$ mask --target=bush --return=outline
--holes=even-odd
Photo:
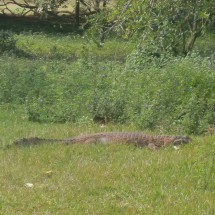
[[[30,120],[44,122],[78,122],[87,121],[106,122],[110,121],[120,123],[124,122],[129,123],[134,123],[142,129],[159,129],[190,133],[201,133],[208,127],[214,124],[215,120],[215,64],[214,59],[204,58],[194,55],[183,58],[168,57],[161,61],[150,56],[150,60],[145,59],[141,62],[140,57],[136,54],[129,57],[125,66],[116,62],[100,62],[87,56],[85,58],[73,63],[66,61],[36,61],[22,60],[14,58],[2,58],[0,66],[0,99],[1,103],[15,103],[24,104]]]
[[[0,78],[0,103],[11,103],[24,104],[28,98],[33,97],[38,97],[40,93],[41,89],[42,89],[47,85],[46,80],[46,74],[44,70],[36,63],[28,61],[18,60],[13,57],[7,57],[0,59],[0,71],[1,69]]]
[[[120,96],[119,87],[116,82],[118,78],[117,69],[117,65],[113,65],[110,63],[97,63],[93,60],[88,60],[84,59],[72,64],[65,64],[61,63],[57,65],[53,63],[54,71],[50,71],[50,67],[47,67],[47,72],[49,75],[49,86],[45,86],[45,90],[41,89],[39,97],[31,97],[26,104],[29,116],[30,119],[36,121],[61,122],[77,122],[83,119],[83,117],[90,120],[99,121],[119,121],[122,114],[123,105],[124,105],[123,101],[125,98]]]
[[[6,52],[6,51],[9,52],[16,50],[16,41],[13,35],[10,31],[6,31],[0,30],[0,54]]]
[[[207,128],[209,124],[213,124],[215,120],[215,65],[213,59],[202,58],[197,55],[193,55],[185,58],[169,58],[161,68],[158,68],[153,65],[149,68],[142,68],[135,71],[135,78],[128,84],[128,88],[133,89],[131,95],[127,113],[130,113],[130,119],[142,128],[157,128],[162,127],[166,129],[178,128],[180,127],[188,133],[201,133]],[[127,76],[134,76],[133,71],[129,71]],[[131,58],[128,62],[132,62]]]

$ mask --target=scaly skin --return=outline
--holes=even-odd
[[[143,133],[127,132],[109,132],[105,133],[98,133],[81,136],[68,139],[46,139],[35,137],[29,138],[25,138],[18,140],[13,143],[16,145],[33,145],[47,142],[49,143],[58,142],[64,144],[88,144],[92,143],[113,144],[134,144],[134,145],[142,147],[147,146],[147,147],[155,149],[161,147],[169,145],[173,145],[176,146],[181,144],[185,144],[191,141],[191,140],[192,139],[187,136],[181,136],[159,135],[148,135]]]

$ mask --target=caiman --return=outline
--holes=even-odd
[[[42,143],[53,143],[55,142],[69,145],[70,144],[88,144],[92,143],[111,144],[133,144],[137,146],[143,147],[145,146],[154,149],[165,146],[169,145],[178,146],[178,145],[185,144],[191,141],[191,138],[187,136],[162,135],[151,135],[142,133],[134,132],[106,132],[102,133],[98,133],[81,136],[65,139],[48,139],[35,137],[25,138],[18,140],[14,141],[13,145],[34,145]]]

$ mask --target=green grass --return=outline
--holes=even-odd
[[[7,149],[0,148],[0,214],[126,214],[215,214],[215,178],[214,161],[215,135],[207,137],[193,137],[193,142],[177,150],[170,147],[156,151],[152,151],[148,149],[142,149],[126,145],[101,145],[97,144],[64,146],[56,144],[31,147],[14,147]],[[120,130],[135,130],[131,127],[108,125],[104,129],[97,125],[51,124],[42,124],[29,122],[23,109],[19,107],[1,106],[0,117],[1,146],[11,143],[15,139],[27,136],[35,136],[59,138],[105,130],[105,131]],[[31,183],[35,186],[31,188],[25,186],[26,183]]]
[[[123,41],[114,40],[114,39],[106,41],[105,45],[103,47],[99,47],[91,41],[89,41],[87,37],[82,37],[71,35],[73,34],[64,35],[56,34],[58,35],[48,34],[22,34],[16,35],[17,43],[17,47],[21,50],[25,52],[34,56],[49,58],[56,58],[60,59],[64,58],[76,60],[78,58],[80,58],[87,54],[91,55],[91,57],[96,57],[97,59],[114,60],[124,60],[134,47],[134,44]]]
[[[22,51],[27,53],[35,57],[43,58],[68,59],[75,60],[82,57],[87,54],[100,60],[107,60],[124,61],[127,55],[131,53],[136,47],[135,43],[130,41],[125,41],[117,39],[110,39],[106,40],[103,47],[99,47],[90,39],[86,36],[77,36],[77,34],[67,33],[68,34],[54,33],[50,33],[48,34],[35,32],[33,35],[31,31],[30,33],[23,33],[15,35],[15,39],[17,39],[17,48]],[[214,41],[215,37],[213,33],[206,36],[198,39],[195,45],[194,51],[198,52],[203,56],[210,56],[214,54],[215,48]]]

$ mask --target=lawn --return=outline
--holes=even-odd
[[[171,147],[155,151],[144,148],[136,148],[131,145],[102,145],[98,144],[65,146],[56,144],[50,145],[46,144],[32,147],[22,147],[0,148],[0,214],[184,214],[215,214],[215,209],[215,136],[200,137],[193,137],[193,142],[177,150]],[[25,114],[25,110],[20,107],[10,107],[1,105],[0,120],[1,146],[11,144],[13,140],[23,137],[35,136],[55,138],[60,138],[101,131],[132,131],[136,128],[119,125],[108,125],[104,127],[95,124],[89,125],[65,124],[43,124],[29,122]]]

